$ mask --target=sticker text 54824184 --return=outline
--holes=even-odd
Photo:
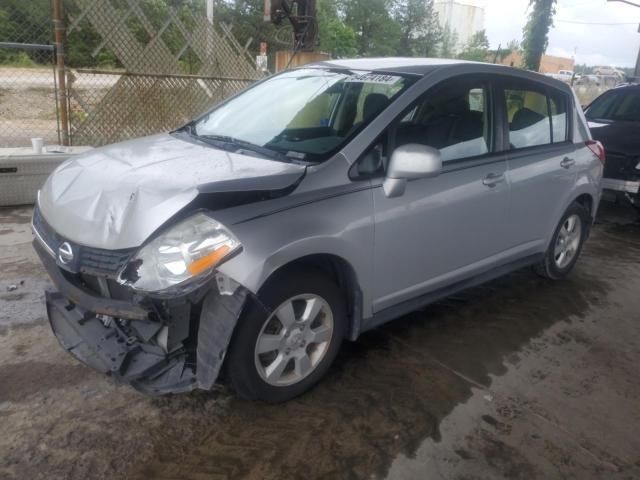
[[[346,80],[347,82],[370,83],[392,85],[398,82],[402,77],[387,74],[367,73],[360,73],[352,76]]]

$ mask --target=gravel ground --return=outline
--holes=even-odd
[[[31,145],[30,139],[34,137],[42,137],[47,145],[54,145],[59,143],[55,92],[54,73],[52,68],[20,68],[0,66],[0,147],[23,147]],[[99,85],[82,76],[73,84],[77,93],[85,95],[85,90],[91,91],[93,98],[101,98],[109,88],[115,84],[120,77],[119,75],[101,75]]]
[[[0,210],[0,478],[19,479],[155,478],[220,479],[225,478],[286,479],[344,478],[443,479],[625,479],[640,478],[640,297],[640,227],[629,213],[605,207],[605,215],[597,226],[572,277],[560,282],[546,282],[526,270],[456,296],[364,335],[357,343],[347,344],[325,382],[300,399],[275,407],[238,400],[224,390],[150,399],[79,364],[61,349],[46,325],[42,291],[49,284],[30,247],[29,208]]]

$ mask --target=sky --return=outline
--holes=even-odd
[[[577,63],[592,65],[611,65],[623,67],[634,67],[640,44],[640,34],[638,28],[640,21],[640,8],[618,2],[608,2],[604,0],[558,0],[554,28],[550,31],[548,54],[575,58]],[[500,43],[504,47],[512,39],[521,40],[523,28],[527,19],[529,0],[484,0],[485,8],[485,28],[492,48],[497,48]],[[639,4],[640,0],[631,0]]]

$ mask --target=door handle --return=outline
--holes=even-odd
[[[567,157],[565,157],[561,162],[560,164],[562,168],[568,169],[575,165],[576,161],[574,159]]]
[[[490,173],[482,181],[483,185],[493,188],[494,187],[499,183],[501,183],[505,181],[505,176],[502,174]]]

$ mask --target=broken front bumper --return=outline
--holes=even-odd
[[[34,247],[58,291],[46,291],[46,306],[50,324],[61,345],[80,361],[101,372],[108,374],[148,394],[178,393],[198,389],[210,390],[218,377],[235,325],[250,294],[240,285],[232,292],[219,290],[213,281],[181,296],[172,299],[133,296],[133,300],[116,300],[102,297],[75,283],[59,268],[54,259],[36,239]]]

